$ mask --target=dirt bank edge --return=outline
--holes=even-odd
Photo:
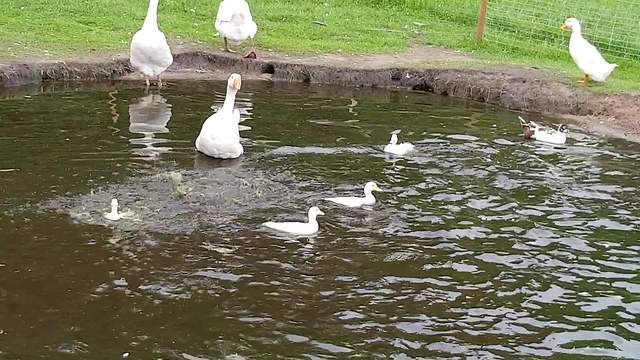
[[[544,71],[513,68],[501,70],[491,69],[466,69],[409,65],[385,64],[372,68],[359,67],[357,60],[350,64],[275,56],[267,56],[259,60],[245,59],[233,55],[200,51],[184,51],[174,55],[174,63],[167,74],[167,78],[200,78],[211,79],[224,78],[229,72],[237,72],[248,78],[258,78],[282,81],[369,87],[399,87],[425,91],[443,95],[469,99],[498,105],[509,109],[570,116],[583,127],[604,135],[635,139],[640,136],[640,127],[636,118],[640,112],[640,95],[627,94],[621,95],[597,94],[561,83]],[[111,80],[135,77],[126,57],[115,59],[76,61],[17,63],[0,64],[0,87],[31,84],[46,81],[68,81],[72,80],[89,81]]]

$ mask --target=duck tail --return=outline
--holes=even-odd
[[[610,75],[613,71],[613,70],[619,66],[618,64],[612,64],[606,63],[607,67],[606,65],[599,74],[594,74],[593,79],[599,82],[604,82]]]

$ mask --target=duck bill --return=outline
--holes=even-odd
[[[318,211],[318,215],[325,215],[325,213],[321,211]]]
[[[562,23],[560,26],[560,28],[564,30],[568,30],[569,28],[566,24]]]
[[[240,90],[241,86],[241,79],[235,79],[233,82],[233,86],[235,90]]]

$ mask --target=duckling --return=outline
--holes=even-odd
[[[122,216],[118,211],[118,200],[114,198],[114,199],[111,200],[111,212],[107,213],[104,213],[105,218],[112,221],[116,221],[121,220]]]

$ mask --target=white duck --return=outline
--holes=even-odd
[[[559,125],[557,129],[542,126],[532,121],[528,122],[521,117],[519,117],[523,130],[524,138],[554,144],[562,145],[566,143],[568,130],[567,125],[563,124]]]
[[[228,39],[238,44],[248,38],[252,38],[252,50],[244,57],[252,58],[256,58],[255,49],[255,35],[257,31],[257,26],[252,17],[248,3],[244,0],[223,0],[220,4],[215,22],[215,28],[224,39],[225,51],[232,52],[228,46]]]
[[[365,197],[341,197],[325,198],[324,200],[333,202],[342,205],[349,207],[360,207],[366,205],[375,205],[376,199],[372,192],[375,191],[382,191],[375,182],[369,182],[365,184],[364,191]]]
[[[113,221],[117,221],[121,219],[122,215],[118,212],[118,200],[114,198],[114,199],[111,200],[111,210],[109,213],[105,213],[104,215],[106,219]]]
[[[158,0],[150,0],[147,14],[142,29],[135,33],[132,39],[130,49],[130,63],[134,68],[142,73],[145,77],[147,88],[149,87],[151,78],[156,78],[158,82],[158,88],[162,86],[161,79],[161,75],[173,62],[172,54],[164,34],[159,29],[157,23],[157,16]]]
[[[227,159],[236,158],[243,154],[244,149],[240,143],[239,127],[240,117],[239,110],[234,109],[235,97],[241,86],[241,76],[238,74],[232,74],[228,80],[226,96],[223,107],[205,121],[195,143],[196,149],[208,156],[216,158]]]
[[[579,21],[574,18],[568,18],[560,27],[563,29],[570,29],[572,33],[569,44],[569,52],[572,58],[578,67],[584,74],[583,78],[579,82],[586,84],[591,79],[600,82],[604,82],[607,78],[618,65],[608,63],[594,46],[584,39],[581,33],[581,26]]]
[[[319,231],[319,227],[318,223],[316,219],[318,215],[326,215],[319,208],[314,206],[308,210],[308,222],[304,223],[300,222],[266,222],[261,225],[272,229],[291,234],[296,235],[311,235]]]
[[[384,152],[389,153],[395,155],[404,155],[414,150],[414,145],[407,142],[398,144],[398,139],[397,132],[393,132],[391,136],[390,142],[384,148]]]

